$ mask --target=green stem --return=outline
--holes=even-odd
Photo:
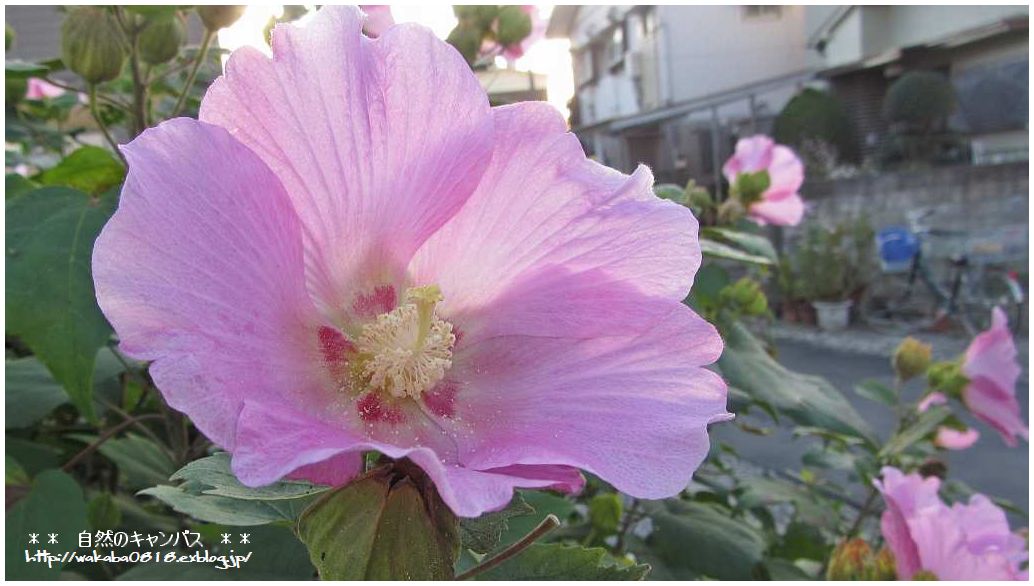
[[[454,580],[466,580],[498,566],[520,553],[540,538],[560,525],[559,519],[554,514],[549,514],[540,524],[523,538],[511,545],[495,556],[472,568],[456,576]]]
[[[97,104],[98,102],[97,97],[96,84],[90,84],[89,89],[89,104],[91,115],[101,131],[107,143],[121,160],[123,164],[129,166],[123,154],[101,118]]]
[[[198,54],[190,71],[184,87],[173,110],[171,117],[178,117],[183,108],[187,97],[193,85],[200,67],[206,58],[209,46],[215,34],[210,30],[206,29],[200,47]]]

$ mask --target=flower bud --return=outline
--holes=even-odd
[[[142,60],[146,63],[152,65],[162,64],[176,57],[186,38],[186,32],[183,20],[178,15],[174,15],[148,21],[139,36],[139,49]]]
[[[878,552],[874,558],[873,563],[871,579],[877,581],[891,581],[896,580],[896,563],[892,552],[884,545]]]
[[[746,213],[746,207],[737,199],[731,197],[722,203],[718,209],[718,214],[719,220],[723,223],[730,224],[734,223],[743,217]]]
[[[220,29],[228,27],[235,23],[244,13],[246,6],[240,5],[205,5],[196,7],[198,14],[207,30],[214,32]]]
[[[5,50],[9,50],[14,42],[15,36],[15,31],[10,25],[5,23]]]
[[[530,15],[519,6],[513,5],[507,5],[500,8],[498,13],[496,39],[501,45],[506,46],[518,44],[526,38],[532,31],[532,23]]]
[[[757,316],[765,314],[768,310],[767,299],[758,282],[748,277],[744,277],[724,288],[719,295],[722,301],[732,306],[743,314],[750,316]]]
[[[126,56],[126,46],[123,34],[116,21],[106,9],[98,7],[84,6],[69,11],[62,26],[62,60],[69,69],[79,75],[87,82],[92,84],[113,80],[120,75]]]
[[[939,581],[938,577],[934,573],[927,570],[920,570],[911,576],[911,580],[916,581]]]
[[[904,382],[922,374],[930,367],[932,352],[931,346],[911,337],[906,337],[898,346],[892,358],[892,365],[900,381]]]
[[[827,571],[826,579],[831,581],[860,580],[868,579],[868,575],[874,563],[872,550],[868,543],[858,538],[853,538],[840,543],[834,550],[831,556]]]
[[[956,362],[941,362],[931,365],[927,371],[927,377],[929,385],[933,390],[938,391],[948,396],[960,400],[962,392],[969,383],[968,378],[962,373],[960,364]]]

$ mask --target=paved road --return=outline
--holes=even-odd
[[[966,413],[962,418],[982,432],[980,440],[971,449],[946,453],[950,477],[959,479],[976,490],[1007,499],[1029,511],[1029,447],[1022,439],[1017,448],[1008,448],[998,435],[986,426],[973,420]],[[893,416],[885,407],[856,395],[852,390],[854,384],[870,377],[889,383],[892,377],[886,358],[835,351],[800,342],[784,340],[777,342],[780,361],[789,368],[802,372],[824,376],[842,390],[860,413],[883,438],[888,437],[894,424]],[[789,433],[781,431],[773,436],[753,436],[734,429],[717,430],[719,437],[735,445],[743,457],[773,469],[797,468],[800,464],[800,457],[809,446],[806,439],[793,440]],[[1029,382],[1025,373],[1017,389],[1025,420],[1029,421]],[[922,389],[911,384],[906,390],[907,396],[914,399]],[[1014,526],[1020,520],[1013,518]]]

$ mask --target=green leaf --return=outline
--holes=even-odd
[[[43,172],[37,179],[45,186],[64,186],[74,188],[93,195],[97,195],[121,183],[125,175],[125,167],[109,150],[94,146],[83,146],[63,159],[54,167]]]
[[[60,463],[60,450],[43,442],[26,440],[8,435],[6,439],[5,454],[17,461],[30,476],[34,476],[45,470],[58,467]]]
[[[6,360],[5,383],[5,425],[7,429],[29,427],[47,415],[56,407],[68,402],[69,398],[63,387],[55,381],[53,377],[43,364],[33,357]]]
[[[647,565],[630,563],[615,559],[602,548],[587,548],[556,543],[537,543],[530,546],[519,554],[496,567],[478,576],[481,580],[566,580],[619,581],[640,580],[644,578],[651,568]]]
[[[701,250],[703,254],[714,258],[765,266],[774,265],[773,261],[767,257],[746,252],[738,248],[713,240],[701,237],[700,242]]]
[[[897,394],[894,389],[876,380],[866,380],[855,386],[855,392],[859,395],[870,400],[886,405],[890,407],[895,407],[897,403]]]
[[[747,509],[762,505],[770,505],[776,503],[789,503],[793,504],[799,520],[813,527],[823,527],[835,529],[839,519],[835,510],[827,503],[817,500],[815,496],[803,488],[785,481],[759,476],[747,476],[740,479],[740,485],[742,489],[739,504]]]
[[[98,350],[110,337],[111,329],[96,303],[91,272],[91,257],[94,239],[113,211],[115,197],[93,199],[80,192],[63,188],[45,188],[6,202],[6,301],[7,333],[21,338],[65,388],[82,414],[92,421],[96,419],[91,397],[94,364]]]
[[[5,485],[25,485],[30,484],[31,480],[28,474],[17,460],[9,455],[5,455]]]
[[[436,496],[430,503],[408,476],[394,482],[390,474],[375,470],[365,476],[327,494],[305,511],[298,523],[298,535],[309,551],[311,560],[324,580],[444,580],[453,578],[453,567],[459,552],[459,540],[456,533],[455,520]]]
[[[636,552],[643,561],[652,562],[655,558],[667,575],[657,575],[656,579],[688,579],[709,578],[723,580],[747,580],[752,578],[755,567],[762,559],[766,546],[764,537],[757,529],[731,516],[730,511],[709,505],[669,499],[661,502],[646,502],[646,510],[652,522],[653,531],[644,542],[648,549]]]
[[[10,199],[31,191],[40,187],[37,183],[17,173],[7,173],[5,176],[5,199]]]
[[[9,60],[5,62],[5,79],[25,79],[31,77],[36,77],[46,75],[49,70],[46,66],[39,64],[26,62],[18,60]]]
[[[938,426],[953,413],[946,406],[933,406],[918,416],[916,421],[892,437],[888,441],[880,452],[880,456],[886,456],[896,454],[904,451],[920,440],[933,433]]]
[[[606,535],[616,532],[619,526],[622,515],[623,509],[621,498],[617,493],[602,493],[594,496],[588,503],[590,520],[594,528]]]
[[[730,228],[714,227],[705,227],[700,230],[701,237],[729,244],[753,255],[763,257],[774,263],[778,262],[778,255],[770,240],[764,236]]]
[[[740,322],[727,320],[721,324],[725,347],[718,364],[727,383],[748,393],[804,426],[813,426],[860,439],[874,446],[876,442],[875,436],[867,424],[846,399],[843,394],[824,378],[790,371],[776,361],[767,353],[759,340]]]
[[[516,494],[508,506],[502,510],[485,514],[476,518],[465,518],[460,520],[459,529],[462,546],[479,553],[487,553],[494,550],[499,544],[512,518],[530,515],[536,511],[526,502],[520,494]]]
[[[40,474],[35,480],[29,493],[8,510],[6,518],[5,576],[6,580],[33,580],[56,579],[61,575],[62,565],[60,561],[50,567],[45,563],[26,563],[26,551],[30,556],[39,550],[46,550],[52,555],[59,555],[75,549],[78,533],[87,529],[86,506],[81,489],[72,477],[58,470],[50,470]],[[31,532],[38,534],[39,544],[29,544]],[[50,533],[57,534],[57,544],[48,544]]]
[[[302,481],[283,480],[263,487],[253,488],[242,485],[230,468],[230,454],[223,452],[193,461],[171,475],[171,480],[181,480],[206,486],[200,491],[205,494],[247,500],[269,501],[304,498],[326,491],[329,487]]]
[[[552,514],[562,521],[568,518],[575,510],[575,504],[570,500],[562,496],[542,491],[524,490],[517,493],[535,510],[531,514],[510,518],[508,527],[500,539],[500,545],[504,546],[514,543],[524,537],[539,525],[548,515]]]
[[[93,497],[89,502],[87,506],[87,516],[90,527],[96,530],[111,530],[115,529],[120,525],[122,518],[121,512],[111,493],[107,492],[102,492]]]
[[[279,521],[294,521],[309,503],[309,499],[301,499],[269,502],[228,498],[189,492],[182,487],[163,485],[141,490],[138,495],[153,496],[171,507],[176,511],[202,521],[234,526],[244,526],[263,525]]]
[[[669,200],[684,205],[688,204],[688,199],[684,188],[673,184],[656,184],[653,189],[656,196],[662,199]]]
[[[175,470],[175,464],[167,453],[154,442],[140,435],[130,434],[123,438],[109,440],[101,444],[99,448],[100,453],[115,464],[125,479],[126,485],[130,488],[142,488],[165,482]],[[71,434],[66,436],[89,444],[96,440],[97,436],[86,434]]]

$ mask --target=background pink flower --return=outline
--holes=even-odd
[[[45,80],[35,77],[31,77],[27,80],[26,99],[33,100],[51,99],[64,95],[65,90]]]
[[[741,139],[736,144],[735,152],[723,166],[723,172],[730,185],[735,185],[742,174],[752,174],[764,171],[768,173],[769,185],[755,201],[745,201],[748,217],[760,224],[795,225],[799,223],[804,214],[804,204],[798,193],[804,178],[803,164],[790,148],[783,145],[777,145],[769,136],[757,135]]]
[[[687,208],[653,196],[653,178],[645,166],[628,176],[589,161],[557,110],[538,102],[493,109],[460,54],[420,26],[396,24],[374,41],[361,34],[362,16],[356,8],[327,6],[304,26],[277,26],[272,33],[273,60],[248,47],[235,51],[202,102],[200,120],[176,119],[147,131],[125,148],[129,169],[119,208],[96,242],[93,267],[99,304],[117,332],[125,354],[151,362],[150,373],[171,406],[186,413],[209,438],[233,454],[232,467],[243,483],[256,487],[289,476],[333,484],[346,482],[360,470],[367,449],[416,462],[433,480],[442,498],[461,517],[505,507],[515,487],[580,489],[584,468],[633,496],[663,498],[680,492],[708,451],[707,424],[725,419],[726,386],[717,375],[703,367],[717,360],[723,346],[716,330],[683,303],[701,259],[695,218]]]
[[[974,495],[967,504],[957,503],[949,508],[940,498],[938,494],[940,482],[936,477],[924,478],[916,473],[906,475],[894,468],[886,467],[882,469],[882,481],[874,481],[884,497],[886,508],[881,519],[882,533],[895,558],[897,575],[900,580],[910,580],[919,570],[931,572],[940,580],[1026,580],[1027,572],[1020,567],[1027,558],[1025,539],[1010,532],[1004,512],[982,495]]]
[[[976,336],[966,350],[961,370],[970,381],[962,391],[962,400],[974,415],[998,431],[1006,443],[1011,446],[1017,446],[1016,435],[1028,440],[1028,429],[1021,418],[1020,407],[1015,395],[1016,382],[1020,374],[1020,367],[1016,360],[1017,352],[1004,312],[996,306],[992,313],[992,325],[988,330]]]
[[[970,428],[963,430],[959,430],[946,426],[942,426],[938,428],[934,441],[934,444],[941,448],[955,450],[960,450],[969,448],[979,440],[980,435],[977,430]]]

